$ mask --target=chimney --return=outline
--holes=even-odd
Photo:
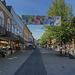
[[[6,7],[6,1],[4,0],[2,2]]]

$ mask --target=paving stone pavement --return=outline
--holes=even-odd
[[[46,69],[45,69],[43,61],[39,50],[40,49],[36,50],[30,55],[30,56],[23,64],[16,72],[14,75],[47,75]]]
[[[69,57],[65,56],[60,56],[59,52],[53,51],[54,50],[49,50],[42,48],[44,49],[40,49],[40,50],[44,64],[47,72],[47,75],[75,75],[75,59],[69,59]]]
[[[27,51],[20,51],[16,53],[10,55],[4,58],[0,58],[0,75],[13,75],[18,69],[25,61],[33,52],[35,50],[31,50]]]
[[[38,49],[40,50],[31,51],[33,50],[29,51],[16,53],[4,58],[0,58],[0,75],[75,75],[75,59],[69,59],[69,57],[61,56],[58,54],[60,53],[53,50],[49,50],[42,48]]]

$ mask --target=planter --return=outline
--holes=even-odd
[[[73,55],[69,54],[69,59],[75,59],[75,57]]]
[[[71,50],[69,53],[69,59],[75,59],[75,50]]]

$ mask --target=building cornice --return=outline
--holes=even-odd
[[[5,11],[8,16],[12,19],[12,16],[5,6],[4,6],[2,2],[0,0],[0,7]]]
[[[12,10],[15,14],[21,24],[22,25],[23,25],[22,21],[20,19],[13,8],[11,8]]]
[[[28,25],[24,25],[24,27],[26,27],[27,31],[31,34],[32,34],[28,27],[27,26]]]

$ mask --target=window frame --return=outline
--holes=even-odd
[[[1,25],[0,26],[2,26],[2,19],[3,21],[2,17],[0,17],[1,21]]]
[[[10,31],[10,25],[11,24],[7,23],[7,31]]]

